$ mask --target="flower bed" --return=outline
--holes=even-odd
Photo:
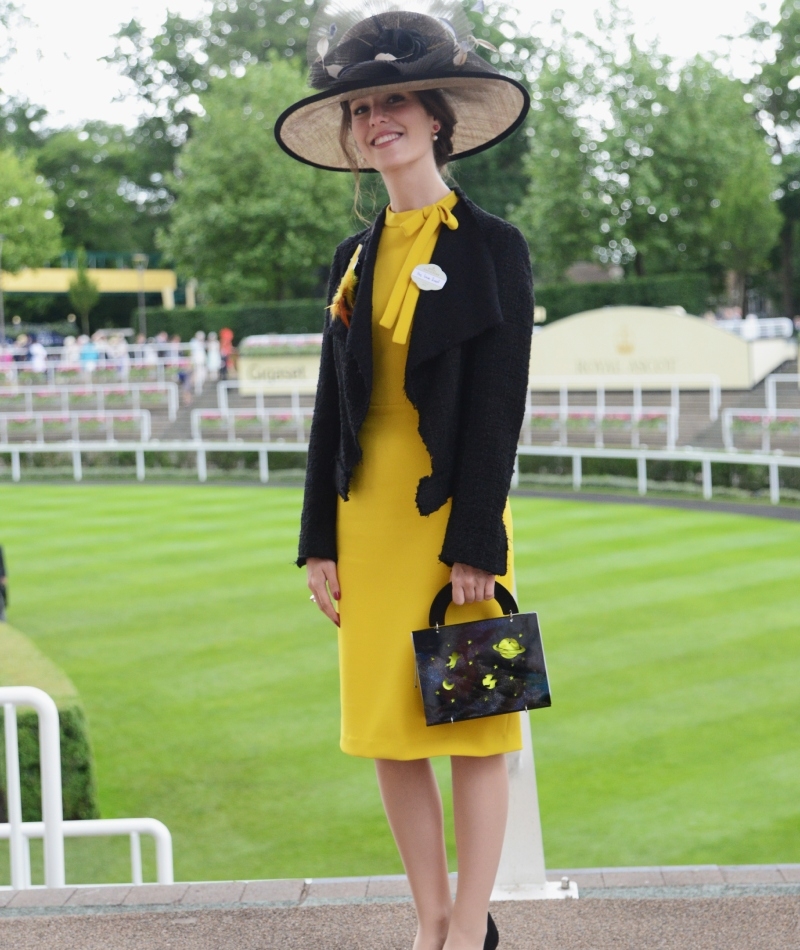
[[[633,424],[632,413],[609,413],[604,416],[601,423],[603,428],[607,430],[630,431]]]
[[[551,412],[536,412],[531,414],[529,418],[529,424],[531,428],[551,430],[559,427],[559,415],[557,411]]]
[[[596,416],[594,411],[582,413],[579,412],[570,413],[567,419],[567,429],[577,431],[587,431],[595,428],[596,422]]]
[[[22,394],[4,393],[0,395],[0,411],[6,411],[23,410],[25,405],[25,398]]]
[[[638,422],[638,428],[653,431],[666,431],[667,427],[667,416],[655,413],[643,415]]]
[[[143,406],[160,407],[166,404],[167,394],[165,390],[154,388],[145,388],[140,389],[140,404]]]
[[[104,404],[110,407],[125,407],[131,398],[131,393],[125,389],[112,389],[104,391],[103,397],[104,399]]]

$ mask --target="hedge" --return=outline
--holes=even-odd
[[[546,308],[548,323],[576,313],[608,306],[635,305],[658,307],[681,306],[690,314],[700,315],[708,308],[711,291],[710,281],[705,274],[689,273],[642,278],[631,278],[617,282],[576,284],[572,283],[536,285],[536,303]],[[219,332],[225,326],[233,330],[236,344],[247,335],[271,333],[321,333],[325,303],[324,299],[299,299],[272,302],[200,306],[193,310],[179,308],[169,311],[159,308],[149,309],[147,315],[148,332],[152,335],[165,330],[170,336],[177,334],[184,340],[190,339],[198,330]],[[139,314],[135,311],[131,318],[135,327]]]
[[[191,338],[198,330],[219,332],[220,328],[227,327],[234,331],[234,342],[238,343],[244,336],[271,333],[318,333],[322,330],[325,303],[324,299],[299,299],[272,302],[202,306],[191,310],[180,308],[168,311],[160,308],[147,310],[148,335],[165,331],[171,336],[177,334],[185,341]],[[139,319],[135,313],[131,320]]]
[[[89,737],[87,721],[74,686],[65,674],[43,655],[29,639],[8,625],[0,622],[0,685],[36,686],[48,693],[57,704],[59,713],[64,817],[71,820],[97,818],[99,813],[93,756]],[[39,760],[38,716],[30,709],[21,706],[17,714],[23,821],[41,821],[41,786]],[[4,730],[0,735],[0,822],[7,822]]]
[[[655,307],[682,306],[689,314],[700,315],[708,309],[711,293],[711,285],[707,275],[700,273],[685,273],[642,278],[630,278],[616,282],[578,284],[574,283],[543,284],[536,287],[536,304],[547,308],[547,323],[578,313],[608,306],[634,305]]]

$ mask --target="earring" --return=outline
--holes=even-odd
[[[435,134],[432,137],[433,141],[437,141],[439,137],[437,136],[439,135]]]

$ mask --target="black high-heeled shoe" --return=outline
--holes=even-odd
[[[484,950],[496,950],[499,943],[499,933],[490,913],[488,916],[487,931],[484,946]]]

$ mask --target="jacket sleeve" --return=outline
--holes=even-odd
[[[534,303],[530,258],[527,245],[519,230],[509,227],[493,249],[503,322],[470,341],[462,387],[464,396],[459,427],[459,452],[456,463],[451,509],[440,560],[449,565],[460,562],[500,576],[506,573],[508,542],[502,518],[510,487],[527,397]]]
[[[303,567],[309,557],[337,560],[336,529],[337,495],[335,484],[335,463],[340,436],[339,390],[330,331],[331,321],[330,312],[326,310],[319,375],[309,442],[297,565]],[[340,245],[334,257],[328,286],[327,303],[331,302],[346,265],[342,263],[345,256],[344,245]]]

